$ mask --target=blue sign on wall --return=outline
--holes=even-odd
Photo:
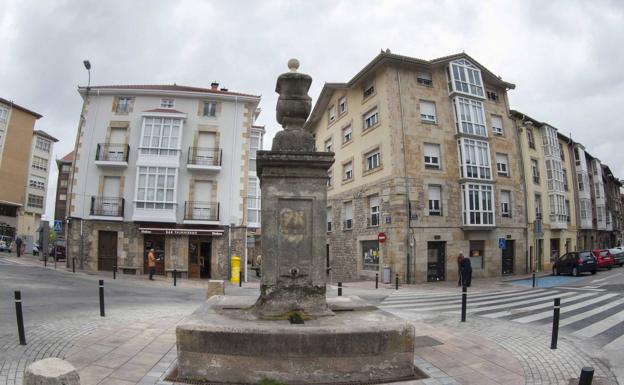
[[[63,230],[63,221],[59,220],[56,220],[55,219],[53,228],[55,232],[62,232]]]
[[[498,241],[500,250],[501,249],[505,249],[506,245],[506,241],[505,238],[499,238]]]

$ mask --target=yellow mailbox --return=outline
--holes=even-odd
[[[241,262],[241,258],[238,256],[234,255],[231,259],[231,277],[230,279],[231,283],[239,283],[240,281]]]

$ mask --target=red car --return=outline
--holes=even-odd
[[[615,263],[615,259],[613,255],[609,251],[608,249],[597,249],[592,251],[593,255],[596,257],[598,268],[605,268],[609,270],[612,268]]]

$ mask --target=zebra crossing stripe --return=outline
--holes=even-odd
[[[602,292],[606,291],[606,289],[602,289],[597,286],[586,286],[582,287],[558,287],[558,289],[573,290],[587,291]]]
[[[543,309],[548,308],[552,309],[553,305],[550,301],[543,303],[521,308],[521,310],[526,311],[530,311]],[[497,318],[514,315],[510,310],[506,310],[502,311],[483,315],[483,317],[490,318]],[[587,293],[579,295],[575,293],[564,293],[551,296],[551,300],[553,298],[567,297],[571,295],[576,295],[575,299],[580,299],[588,297],[594,295],[593,293]],[[516,302],[509,307],[513,307],[517,305]],[[546,299],[545,296],[542,300]],[[478,308],[476,311],[480,311]]]
[[[436,298],[441,297],[446,297],[453,298],[459,294],[461,296],[461,290],[460,288],[455,292],[433,292],[429,293],[425,292],[395,292],[389,296],[388,296],[386,300],[402,299],[409,298],[421,298],[425,299],[435,295]],[[526,291],[526,289],[514,289],[503,291],[477,292],[471,293],[471,296],[482,296],[504,294],[509,293]]]
[[[601,320],[594,323],[584,328],[577,330],[572,334],[583,338],[587,338],[592,337],[601,333],[607,330],[620,322],[624,321],[624,312],[619,312]]]
[[[565,313],[582,308],[586,306],[601,302],[620,294],[612,293],[606,295],[602,295],[571,305],[563,305],[561,309],[561,314]],[[552,317],[552,311],[548,310],[540,313],[519,318],[512,320],[515,322],[524,323],[528,323]],[[560,324],[561,327],[561,321]]]
[[[560,320],[560,327],[566,326],[571,324],[599,314],[604,311],[609,310],[621,304],[624,304],[624,298],[618,300],[610,302],[604,305],[573,316],[564,318],[563,320]]]
[[[616,350],[621,351],[624,347],[624,335],[620,335],[619,337],[613,340],[607,344],[603,346],[603,349]]]
[[[406,296],[402,298],[395,299],[394,296],[387,298],[384,302],[384,304],[406,303],[416,303],[416,302],[424,304],[429,303],[435,303],[441,301],[449,301],[458,300],[461,295],[461,291],[455,294],[447,295],[443,298],[439,297],[431,298],[427,295],[412,295],[408,297]],[[545,289],[539,289],[535,290],[516,290],[494,293],[487,293],[469,294],[469,298],[473,299],[477,298],[481,299],[491,297],[504,297],[524,294],[525,293],[533,293],[543,291]]]
[[[478,313],[495,310],[515,308],[524,305],[540,302],[551,300],[555,298],[561,298],[577,294],[575,293],[558,293],[548,296],[543,296],[517,302],[506,301],[505,303],[497,305],[483,307],[471,308],[471,304],[469,300],[468,305],[468,311],[472,313]],[[551,302],[549,302],[549,306],[553,306]],[[458,311],[453,313],[459,313]]]

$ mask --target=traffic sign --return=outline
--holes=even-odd
[[[379,243],[384,243],[387,239],[387,237],[385,233],[384,232],[380,232],[379,234],[378,232],[378,239]]]
[[[63,221],[59,220],[56,220],[55,219],[53,228],[55,232],[63,232]]]
[[[501,249],[505,249],[506,245],[506,239],[504,238],[499,238],[498,241],[500,250]]]

